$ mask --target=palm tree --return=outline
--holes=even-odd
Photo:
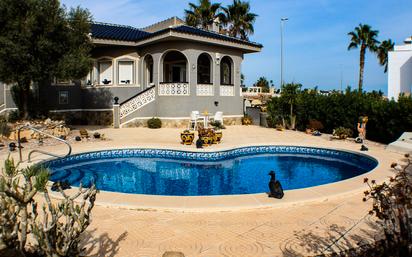
[[[291,83],[282,86],[281,97],[285,99],[286,99],[286,101],[290,106],[290,129],[294,130],[295,129],[296,121],[296,115],[294,115],[294,105],[296,105],[300,90],[301,90],[302,85],[301,84]]]
[[[354,29],[354,31],[347,33],[351,37],[349,47],[348,45],[348,50],[355,49],[360,47],[360,57],[359,80],[359,93],[362,93],[363,81],[364,68],[365,60],[365,54],[367,49],[372,52],[377,52],[377,45],[380,42],[376,39],[378,35],[378,30],[371,30],[371,26],[367,25],[359,24],[359,26]]]
[[[204,29],[208,29],[209,25],[213,24],[214,21],[218,18],[220,22],[225,23],[226,19],[224,13],[220,11],[222,9],[220,3],[211,3],[210,0],[198,0],[198,5],[193,3],[189,3],[189,9],[185,9],[185,16],[186,24],[190,26],[196,27],[200,27]]]
[[[258,15],[250,12],[250,6],[249,2],[238,0],[233,0],[233,4],[227,6],[227,8],[223,8],[226,14],[227,22],[229,25],[228,29],[229,35],[235,37],[239,37],[244,40],[248,40],[248,36],[254,33],[254,29],[253,25]]]
[[[379,62],[381,66],[384,66],[384,71],[386,74],[388,67],[388,52],[393,50],[395,43],[390,39],[389,39],[381,42],[377,49],[377,55]]]
[[[256,83],[253,85],[256,87],[260,87],[263,93],[269,92],[269,83],[266,78],[267,77],[260,77]]]

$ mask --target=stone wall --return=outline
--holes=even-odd
[[[187,119],[161,119],[162,123],[162,128],[180,128],[184,129],[189,127],[189,120]],[[122,128],[141,127],[147,127],[147,120],[149,119],[136,119],[124,125],[123,124]],[[237,125],[241,125],[241,117],[225,117],[224,120],[224,125],[226,126]]]
[[[77,112],[53,112],[49,113],[49,118],[56,120],[63,120],[69,125],[97,125],[112,126],[113,122],[113,111],[79,111]]]

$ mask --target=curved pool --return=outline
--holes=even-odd
[[[132,149],[110,150],[78,154],[44,163],[51,171],[51,181],[67,181],[71,184],[77,186],[81,183],[86,186],[94,182],[99,190],[138,194],[190,196],[245,194],[268,192],[269,170],[275,170],[277,178],[286,190],[310,187],[339,181],[354,177],[370,171],[376,167],[378,163],[374,158],[368,156],[350,152],[327,149],[291,146],[252,146],[217,152],[192,152],[172,150],[152,149]]]

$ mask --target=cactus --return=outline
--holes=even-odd
[[[82,250],[79,249],[80,237],[90,223],[91,217],[91,213],[96,198],[97,190],[93,184],[88,190],[80,186],[79,190],[73,195],[67,195],[59,186],[59,191],[63,199],[57,202],[50,199],[47,187],[49,172],[46,168],[38,165],[32,166],[19,170],[12,159],[6,159],[3,171],[0,175],[0,255],[3,250],[10,249],[14,249],[22,255],[31,254],[37,254],[43,256],[53,257],[62,256],[78,256]],[[34,198],[39,193],[43,195],[45,202],[41,208],[42,212],[39,216],[38,208],[38,204]],[[29,250],[27,246],[27,237],[34,238]],[[81,197],[80,201],[76,200]]]
[[[5,166],[3,171],[3,175],[0,175],[0,201],[3,208],[1,208],[1,218],[0,223],[8,225],[6,227],[2,227],[0,237],[0,251],[6,247],[13,247],[17,249],[24,253],[27,239],[29,224],[33,218],[33,211],[28,210],[29,205],[34,203],[34,197],[38,191],[42,191],[45,189],[48,179],[49,174],[47,169],[36,165],[22,169],[18,169],[12,158],[5,161]]]
[[[37,212],[35,220],[31,227],[35,238],[36,238],[40,252],[48,257],[63,256],[78,256],[82,250],[79,248],[80,236],[86,229],[90,223],[91,213],[96,198],[97,190],[93,184],[90,188],[84,189],[80,186],[77,193],[72,196],[67,195],[60,187],[59,191],[63,198],[59,203],[53,204],[47,191],[44,192],[46,203],[42,209],[42,220],[38,219]],[[81,196],[81,201],[77,204],[75,200]]]

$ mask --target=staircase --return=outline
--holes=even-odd
[[[136,117],[136,112],[140,110],[142,108],[150,103],[155,101],[155,86],[151,86],[151,87],[145,89],[134,96],[120,103],[119,108],[120,125]]]

